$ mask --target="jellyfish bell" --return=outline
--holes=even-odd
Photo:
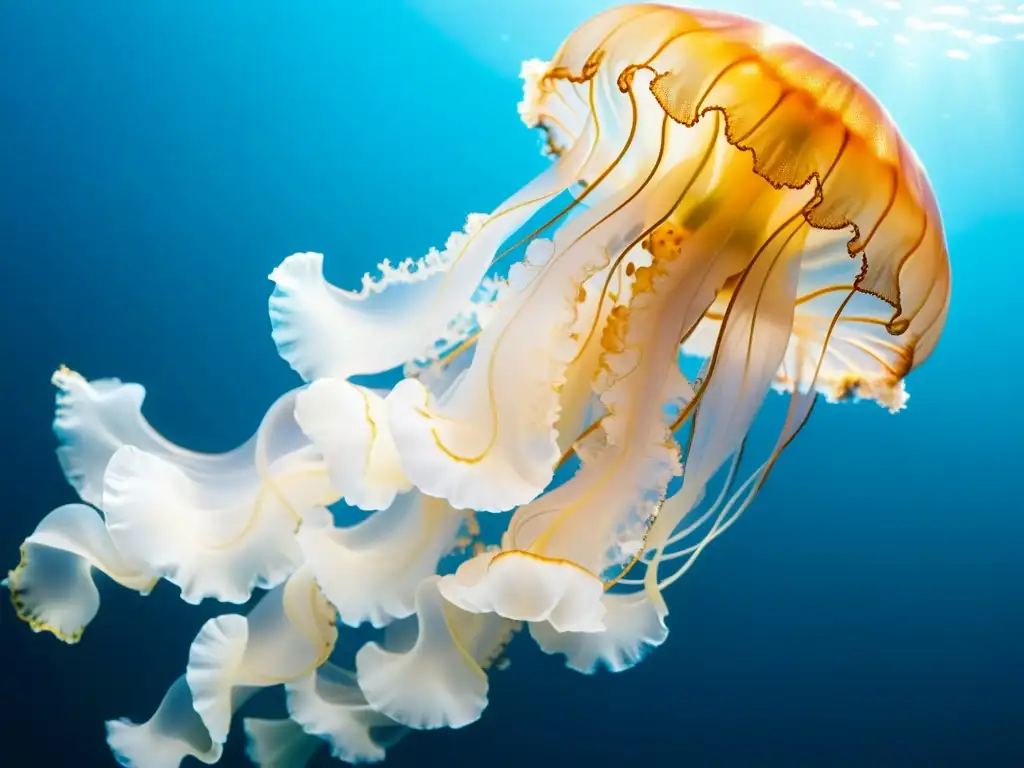
[[[855,288],[891,304],[886,327],[896,337],[912,330],[918,363],[928,356],[942,331],[949,299],[949,265],[938,208],[925,171],[883,107],[853,77],[776,28],[730,14],[646,4],[625,6],[595,16],[570,35],[546,70],[533,61],[526,94],[533,123],[547,133],[565,138],[566,113],[588,117],[585,107],[590,90],[606,93],[624,84],[624,75],[641,67],[654,75],[649,94],[681,129],[693,129],[708,113],[720,113],[725,121],[723,141],[734,147],[730,161],[745,150],[754,156],[754,172],[774,187],[809,188],[818,193],[802,217],[811,228],[848,231],[848,253],[863,266]],[[723,200],[730,190],[719,189]]]

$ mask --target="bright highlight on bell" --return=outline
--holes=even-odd
[[[289,718],[243,721],[256,764],[301,767],[322,744],[346,762],[377,762],[408,729],[458,728],[478,720],[488,703],[488,672],[505,664],[505,646],[523,627],[540,647],[579,672],[628,670],[668,637],[669,587],[748,508],[776,462],[807,421],[815,401],[871,400],[894,413],[907,405],[905,378],[937,345],[947,314],[951,276],[939,212],[925,171],[882,107],[853,78],[786,35],[745,18],[656,5],[635,5],[604,12],[574,31],[550,62],[525,62],[522,120],[542,132],[551,166],[488,215],[472,215],[441,251],[395,265],[386,262],[354,292],[324,282],[322,254],[297,253],[274,270],[270,311],[276,348],[305,382],[272,405],[251,440],[223,455],[199,455],[167,442],[141,416],[145,389],[113,379],[88,381],[64,367],[54,375],[59,462],[82,500],[50,512],[28,538],[6,583],[19,616],[33,628],[75,643],[100,607],[93,569],[144,595],[164,578],[191,604],[208,599],[239,605],[265,590],[255,607],[210,619],[192,643],[186,668],[146,723],[108,722],[108,742],[121,764],[143,768],[173,766],[190,755],[210,765],[219,759],[235,713],[262,687],[284,686]],[[752,459],[746,437],[772,389],[789,402],[772,448]],[[331,660],[340,632],[366,624],[381,630],[346,671]],[[352,378],[399,369],[404,378],[388,392],[357,385]],[[366,512],[362,521],[341,527],[329,507],[342,500]]]

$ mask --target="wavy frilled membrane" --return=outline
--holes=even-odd
[[[58,441],[57,457],[66,477],[83,501],[103,509],[103,476],[110,459],[122,447],[131,446],[154,456],[199,470],[215,473],[221,466],[230,465],[230,456],[199,454],[180,447],[163,438],[141,414],[146,392],[142,385],[113,378],[88,380],[78,373],[62,365],[50,378],[57,390],[55,415],[53,429]]]
[[[470,303],[502,244],[548,202],[574,184],[589,151],[584,144],[558,159],[550,168],[487,215],[471,214],[463,232],[453,233],[443,251],[433,250],[420,260],[405,260],[396,267],[382,261],[378,278],[366,274],[360,291],[347,291],[328,284],[323,275],[323,254],[295,253],[269,275],[276,286],[269,303],[274,340],[282,357],[307,381],[323,378],[348,379],[355,375],[376,373],[397,368],[429,351],[439,338],[443,338],[450,322]]]
[[[895,413],[907,407],[906,378],[932,354],[946,322],[951,272],[938,207],[926,172],[884,109],[854,78],[779,30],[739,16],[658,5],[631,5],[600,13],[571,33],[550,62],[524,62],[521,121],[540,132],[551,167],[421,259],[381,263],[356,291],[331,285],[320,253],[294,253],[273,271],[269,310],[276,349],[306,383],[274,403],[253,438],[235,451],[211,457],[166,442],[142,417],[143,387],[110,379],[89,382],[64,368],[56,372],[58,459],[83,504],[57,509],[30,536],[8,581],[19,616],[72,642],[97,611],[94,569],[144,593],[157,576],[175,583],[189,603],[208,597],[239,604],[265,588],[252,610],[208,620],[192,644],[186,671],[148,723],[109,723],[109,744],[122,764],[147,768],[218,759],[235,715],[263,688],[284,688],[287,718],[244,718],[250,760],[267,768],[302,768],[323,745],[344,762],[378,762],[407,730],[465,727],[482,716],[490,693],[489,672],[507,663],[507,645],[523,625],[539,648],[580,673],[627,671],[668,640],[670,588],[744,515],[817,404],[870,400]],[[785,416],[767,453],[748,438],[776,409],[763,407],[774,391],[786,399]],[[337,637],[359,627],[353,671],[335,663],[350,645]],[[365,386],[363,376],[402,376],[389,391]],[[357,522],[344,525],[339,500],[364,512]]]
[[[243,722],[247,742],[246,753],[252,763],[259,768],[304,768],[324,744],[324,741],[305,732],[302,727],[290,719],[246,718]]]
[[[246,603],[255,588],[269,589],[282,582],[302,561],[294,535],[301,522],[337,499],[324,460],[294,422],[296,391],[282,396],[269,410],[255,435],[239,448],[208,461],[190,458],[180,461],[130,445],[121,446],[111,458],[104,472],[103,507],[111,537],[120,549],[149,564],[155,572],[181,589],[182,599],[193,604],[207,597],[230,603]]]
[[[478,720],[487,705],[488,679],[486,670],[500,655],[518,627],[517,623],[492,615],[474,615],[461,610],[443,599],[438,589],[438,577],[434,576],[420,582],[416,594],[416,634],[413,643],[393,642],[391,649],[372,642],[363,646],[356,655],[357,682],[370,706],[396,722],[414,729],[459,728]]]
[[[116,547],[96,510],[86,505],[75,503],[61,506],[49,513],[22,545],[20,562],[4,581],[17,615],[36,632],[47,631],[66,643],[76,643],[98,611],[101,599],[92,573],[97,570],[119,584],[145,595],[157,584],[154,574],[144,563],[129,558]]]
[[[319,737],[329,744],[333,757],[354,764],[383,761],[387,748],[403,737],[408,730],[387,716],[371,708],[357,682],[355,674],[328,661],[310,675],[286,685],[289,715],[305,732]]]
[[[335,611],[322,595],[309,569],[302,566],[283,584],[268,592],[247,615],[227,614],[209,620],[199,631],[189,651],[186,679],[192,694],[195,709],[215,741],[222,743],[226,740],[239,690],[264,688],[287,683],[311,674],[330,656],[338,636]]]
[[[607,594],[602,598],[604,631],[598,632],[559,632],[549,621],[529,623],[530,634],[544,653],[564,655],[568,668],[589,675],[603,667],[612,672],[621,672],[636,666],[652,650],[663,644],[669,635],[665,620],[667,610],[660,599],[652,600],[643,594],[616,594]]]
[[[325,460],[295,422],[296,390],[285,394],[269,409],[255,435],[239,447],[223,454],[202,454],[177,446],[163,438],[141,414],[145,391],[140,385],[113,379],[90,381],[63,367],[52,376],[58,391],[54,429],[59,441],[58,456],[67,478],[83,499],[101,508],[114,546],[130,559],[145,564],[153,573],[179,586],[187,603],[212,598],[235,603],[246,602],[254,588],[273,588],[293,571],[301,559],[292,534],[305,516],[337,499]]]
[[[107,742],[118,763],[129,768],[177,768],[188,756],[207,764],[215,764],[220,760],[224,745],[213,740],[199,715],[194,708],[192,696],[184,675],[172,683],[153,716],[144,723],[135,723],[126,719],[107,722]]]
[[[297,536],[302,555],[324,593],[336,608],[343,623],[355,627],[365,622],[381,628],[394,620],[408,617],[415,612],[415,593],[420,582],[434,574],[442,557],[455,547],[458,534],[466,520],[465,513],[454,510],[444,500],[428,497],[416,491],[400,496],[389,509],[376,512],[357,524],[347,527],[303,525]]]
[[[418,356],[406,362],[403,367],[405,377],[418,379],[435,395],[442,395],[468,366],[474,355],[475,342],[483,328],[492,321],[503,301],[510,293],[506,278],[488,276],[482,280],[469,304],[450,320],[443,334]]]
[[[331,484],[348,504],[366,510],[379,510],[390,507],[398,494],[409,491],[413,486],[405,475],[390,429],[384,399],[379,392],[335,378],[317,379],[296,396],[294,414],[296,422],[325,459]]]

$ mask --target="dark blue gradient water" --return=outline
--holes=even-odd
[[[271,400],[297,382],[271,343],[266,306],[269,271],[292,251],[323,251],[331,280],[351,286],[380,259],[418,256],[460,227],[468,211],[488,210],[544,166],[537,140],[517,121],[518,61],[530,56],[548,57],[571,27],[608,2],[515,0],[125,2],[8,0],[0,4],[0,346],[2,433],[0,544],[4,569],[16,565],[19,543],[49,509],[74,499],[53,455],[51,371],[63,362],[87,375],[145,382],[147,416],[169,439],[199,450],[225,450],[250,435]],[[461,731],[414,734],[389,753],[390,766],[918,766],[1024,766],[1024,533],[1021,364],[1024,203],[1019,135],[1024,106],[1014,72],[1021,72],[1024,24],[983,18],[1024,12],[964,2],[968,17],[926,5],[862,2],[861,18],[843,8],[774,0],[762,12],[849,68],[882,97],[930,170],[945,218],[954,272],[953,301],[945,336],[932,359],[909,379],[910,408],[895,417],[872,405],[820,407],[748,515],[670,591],[670,640],[635,670],[581,677],[521,638],[513,645],[511,669],[494,675],[484,719]],[[5,601],[0,609],[0,765],[112,766],[102,721],[122,716],[145,720],[185,663],[190,639],[217,606],[187,607],[165,583],[147,600],[104,582],[102,610],[77,647],[28,631]],[[223,766],[246,765],[235,729]],[[949,21],[949,28],[926,28],[908,19]],[[954,34],[965,25],[977,32],[973,41]],[[983,39],[999,23],[1001,41]]]

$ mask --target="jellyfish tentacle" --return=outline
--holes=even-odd
[[[790,445],[809,420],[817,396],[816,383],[825,361],[830,338],[849,301],[854,297],[855,289],[851,287],[844,300],[836,310],[826,332],[820,353],[810,379],[802,390],[798,388],[793,391],[782,430],[774,448],[768,458],[730,498],[728,503],[721,510],[710,531],[695,545],[673,555],[677,557],[688,553],[689,559],[672,574],[659,582],[660,588],[665,589],[685,574],[708,544],[735,524],[750,505],[763,485],[782,452]],[[682,519],[689,511],[685,506],[685,497],[679,496],[681,510],[673,515],[670,519]],[[797,357],[797,367],[802,368],[803,359]],[[677,534],[669,539],[669,543],[681,537]],[[730,515],[731,510],[738,503],[738,508]],[[657,558],[652,571],[659,565]],[[663,547],[658,554],[665,552]],[[734,475],[730,471],[730,480]],[[667,556],[659,558],[665,561]],[[738,465],[734,462],[733,469]]]
[[[142,385],[113,378],[90,380],[62,365],[50,378],[57,391],[53,430],[58,440],[57,456],[66,478],[83,501],[103,510],[103,476],[107,465],[114,453],[123,446],[129,445],[196,471],[210,473],[229,471],[252,454],[254,443],[250,441],[236,449],[222,454],[206,454],[190,451],[168,441],[147,421],[141,412],[147,392]]]
[[[318,378],[296,395],[295,420],[305,434],[324,456],[332,484],[348,504],[370,511],[385,509],[391,506],[396,496],[411,490],[412,485],[403,468],[392,433],[385,403],[386,391],[376,391],[336,377]],[[404,370],[407,376],[418,380],[435,395],[441,396],[458,377],[471,359],[477,335],[497,310],[505,291],[505,282],[486,277],[468,306],[449,322],[444,335],[433,341],[430,351],[404,363]]]
[[[702,125],[698,153],[689,146],[686,159],[675,162],[645,200],[650,223],[638,228],[637,241],[646,240],[652,255],[651,266],[635,270],[630,305],[614,315],[605,330],[601,379],[597,386],[607,413],[590,456],[571,480],[515,511],[501,555],[478,555],[481,564],[465,563],[454,576],[442,578],[441,589],[447,598],[466,610],[491,611],[523,621],[547,621],[559,630],[595,632],[603,630],[602,575],[611,564],[609,554],[619,539],[637,539],[678,466],[678,452],[669,434],[663,409],[690,399],[693,391],[680,373],[675,361],[680,335],[702,316],[718,285],[742,266],[743,249],[732,244],[738,236],[727,227],[707,227],[690,235],[666,221],[709,165],[720,135],[715,120]],[[709,253],[725,254],[714,260],[702,258]]]
[[[498,248],[552,198],[564,191],[574,180],[588,158],[592,138],[587,131],[571,151],[487,216],[471,216],[464,233],[453,234],[443,252],[434,251],[416,265],[408,265],[389,272],[379,283],[365,277],[363,292],[353,293],[333,287],[324,280],[321,254],[295,254],[269,276],[276,286],[270,301],[273,334],[280,354],[307,381],[328,377],[347,379],[354,375],[376,373],[394,369],[429,350],[433,342],[443,334],[447,325],[470,302],[487,271]]]
[[[295,420],[305,434],[324,457],[331,484],[348,504],[366,510],[380,510],[391,506],[397,495],[408,491],[413,487],[401,467],[400,459],[390,429],[384,397],[379,393],[337,378],[317,379],[295,397]]]
[[[735,524],[748,508],[765,482],[769,473],[782,452],[793,440],[807,422],[817,395],[813,392],[794,394],[787,415],[787,419],[781,435],[769,458],[749,476],[723,506],[710,530],[699,542],[684,550],[671,554],[677,557],[686,554],[690,556],[675,572],[659,581],[660,590],[667,589],[685,574],[708,545]],[[660,560],[665,561],[671,557],[667,555]]]
[[[666,547],[679,543],[701,528],[707,520],[719,514],[724,504],[728,503],[731,497],[743,452],[742,445],[733,458],[728,474],[715,500],[699,517],[684,528],[674,533],[666,543]],[[644,586],[644,579],[625,578],[634,566],[647,567],[651,559],[657,554],[646,546],[646,539],[642,539],[637,545],[637,552],[621,573],[610,583],[625,586]],[[692,545],[686,549],[663,553],[661,562],[670,561],[691,553],[699,545]],[[672,504],[672,496],[662,503]],[[644,535],[649,537],[650,529],[649,526]],[[650,522],[653,523],[657,516],[657,511]]]
[[[710,529],[696,542],[682,549],[664,553],[659,560],[659,565],[684,557],[691,556],[680,568],[688,568],[693,555],[726,532],[739,518],[747,505],[744,499],[752,500],[754,495],[747,492],[760,481],[769,462],[765,462],[751,474],[727,496],[720,496],[716,503],[702,514],[700,518],[685,529],[687,536],[697,530],[713,515],[715,519]],[[668,577],[660,579],[658,588],[661,593],[677,580],[675,572]],[[631,586],[645,586],[645,580],[641,578],[635,579],[622,579],[619,584]],[[670,539],[670,544],[679,543],[683,538],[680,531]],[[672,505],[674,496],[666,500],[665,505]],[[651,556],[656,556],[659,552],[650,552]]]
[[[776,460],[807,422],[816,396],[812,393],[794,394],[781,435],[772,453],[729,497],[727,502],[721,503],[725,493],[730,489],[740,457],[738,452],[736,461],[730,470],[729,479],[715,505],[702,518],[670,538],[668,544],[674,543],[694,530],[713,510],[717,511],[717,517],[708,532],[695,544],[682,550],[666,554],[658,558],[658,564],[687,555],[687,560],[673,573],[659,582],[659,589],[665,590],[681,578],[691,567],[708,545],[734,525],[750,505],[763,485]],[[688,511],[684,508],[681,515],[686,515]],[[659,550],[655,557],[664,551]]]
[[[248,615],[228,614],[217,617],[204,624],[190,648],[186,676],[194,701],[195,708],[215,741],[222,742],[226,740],[232,716],[239,703],[239,693],[290,682],[310,674],[328,658],[337,639],[336,614],[319,589],[309,568],[302,566],[287,581],[265,594]]]
[[[119,763],[130,768],[177,768],[189,755],[205,764],[216,764],[223,753],[223,744],[212,739],[200,716],[194,709],[192,696],[184,676],[180,676],[172,683],[152,717],[144,723],[135,723],[127,719],[111,720],[106,723],[108,745]]]
[[[16,615],[37,632],[46,631],[66,643],[76,643],[99,609],[100,596],[93,579],[93,570],[98,570],[119,584],[147,596],[158,580],[145,564],[128,557],[115,546],[99,514],[92,507],[75,503],[61,506],[50,512],[22,544],[20,562],[1,584],[8,588]]]
[[[404,376],[421,379],[430,391],[439,395],[448,389],[452,382],[470,362],[482,329],[491,321],[507,295],[507,280],[499,277],[486,277],[481,283],[469,304],[450,320],[443,334],[434,340],[429,349],[405,363],[403,370]]]
[[[318,737],[329,743],[333,757],[348,763],[370,763],[384,761],[386,749],[405,733],[406,729],[387,716],[372,709],[358,685],[356,675],[327,661],[310,675],[285,684],[289,716],[307,733]],[[381,728],[391,732],[391,738],[379,738]]]
[[[294,721],[288,718],[273,719],[265,718],[245,718],[243,722],[246,736],[246,755],[257,768],[304,768],[324,743],[322,739],[307,733]]]
[[[631,441],[625,416],[636,411],[639,404],[664,401],[629,381],[643,368],[655,365],[647,360],[667,361],[668,373],[648,372],[653,382],[680,375],[675,365],[675,352],[683,330],[697,322],[714,296],[715,288],[741,266],[743,236],[722,228],[710,227],[690,233],[665,223],[648,236],[647,247],[654,256],[651,267],[636,271],[638,285],[632,291],[652,304],[662,296],[654,311],[642,300],[629,308],[629,326],[616,350],[642,350],[643,362],[620,360],[617,365],[628,368],[623,376],[612,363],[605,403],[610,415],[603,424],[610,444],[627,446]],[[564,653],[570,667],[589,673],[600,663],[616,672],[638,663],[649,649],[661,644],[667,635],[664,618],[668,611],[656,586],[639,595],[605,594],[601,599],[606,611],[604,633],[557,632],[550,624],[531,623],[531,632],[545,651]],[[719,127],[712,121],[710,149],[714,149]],[[694,394],[690,388],[678,405],[691,401]],[[590,509],[587,524],[598,523],[593,517],[597,510]],[[602,503],[614,508],[614,500],[602,496]],[[586,461],[583,469],[566,487],[585,475]],[[638,553],[627,566],[626,571],[641,557]],[[697,258],[716,253],[717,260]],[[622,581],[620,572],[608,585]],[[662,425],[662,441],[666,441],[667,429]],[[603,472],[605,477],[615,478],[614,472]],[[706,267],[717,262],[718,271]],[[644,323],[645,310],[651,319]],[[562,506],[558,514],[564,514],[567,508]],[[641,516],[636,522],[647,524]]]
[[[281,397],[267,412],[255,437],[231,453],[232,459],[212,465],[180,463],[126,444],[112,455],[104,474],[104,509],[110,534],[118,548],[147,563],[157,574],[180,587],[183,599],[194,604],[209,596],[228,603],[246,603],[255,587],[270,588],[284,581],[302,559],[293,536],[300,520],[337,499],[321,457],[294,422],[295,390]]]
[[[671,545],[683,540],[700,527],[706,519],[718,513],[722,506],[730,496],[735,484],[739,469],[744,453],[745,442],[736,452],[731,463],[728,473],[718,495],[714,501],[700,518],[690,523],[687,527],[677,531],[665,544]],[[663,559],[667,559],[670,555],[666,554]]]
[[[419,583],[416,595],[417,635],[412,647],[389,650],[374,642],[365,644],[356,655],[356,672],[359,685],[371,707],[399,723],[414,729],[459,728],[476,721],[486,707],[489,684],[485,669],[517,628],[515,623],[496,616],[474,616],[463,612],[443,599],[438,589],[439,577],[433,576]]]
[[[782,362],[792,326],[799,272],[799,256],[806,230],[802,212],[807,203],[801,202],[797,214],[786,215],[788,194],[775,206],[775,217],[783,219],[758,249],[737,281],[718,338],[707,376],[694,400],[695,406],[682,487],[677,495],[681,503],[659,510],[648,544],[656,553],[644,577],[648,585],[656,585],[659,562],[666,543],[685,516],[689,514],[703,493],[705,486],[726,460],[738,450]]]
[[[602,176],[633,152],[646,157],[643,172],[595,206],[582,211],[558,231],[550,258],[515,287],[515,301],[509,301],[481,337],[473,361],[464,377],[446,396],[444,405],[432,401],[415,382],[401,382],[389,397],[399,449],[411,478],[424,492],[448,498],[455,506],[498,512],[529,501],[549,484],[561,453],[553,427],[559,411],[559,396],[569,364],[577,357],[582,341],[572,328],[579,315],[577,307],[581,286],[609,266],[609,251],[621,254],[653,215],[647,215],[651,190],[659,186],[692,147],[682,141],[669,155],[663,142],[654,153],[637,150],[632,141],[637,132],[667,125],[664,113],[646,113],[653,126],[641,125],[632,83],[624,83],[616,111],[632,115],[632,125],[620,152]],[[542,363],[524,370],[516,361],[526,355]],[[598,179],[587,191],[607,182]]]
[[[346,528],[327,526],[303,525],[296,536],[306,563],[313,571],[320,587],[338,611],[342,622],[355,628],[365,621],[378,628],[415,612],[415,594],[419,582],[433,574],[443,556],[454,547],[457,535],[466,518],[465,512],[455,510],[443,500],[427,497],[416,490],[397,498],[390,508],[376,512],[357,524]]]
[[[639,664],[651,650],[663,644],[669,635],[665,620],[667,613],[664,603],[660,598],[652,600],[645,594],[615,594],[604,594],[601,599],[606,611],[604,615],[605,630],[599,633],[577,632],[559,632],[548,622],[533,622],[529,624],[530,634],[541,649],[548,654],[565,656],[567,667],[584,674],[593,674],[601,666],[612,672],[622,672]]]

